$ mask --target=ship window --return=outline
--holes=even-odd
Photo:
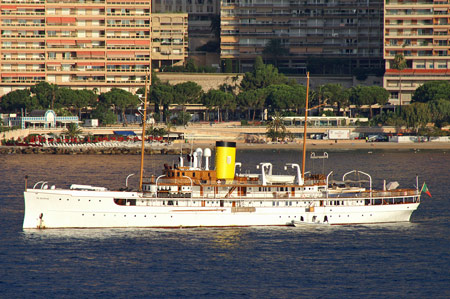
[[[177,176],[180,177],[180,173],[178,172],[177,171]]]
[[[195,171],[194,173],[193,171],[193,177],[197,176],[196,175]]]
[[[185,174],[186,173],[182,172],[182,175],[185,176]]]

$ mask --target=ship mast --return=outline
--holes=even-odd
[[[143,180],[144,162],[145,141],[146,119],[147,121],[147,107],[148,87],[148,86],[149,81],[151,85],[151,70],[147,73],[145,81],[144,104],[144,108],[142,124],[142,128],[141,155],[140,172],[140,176],[139,191],[142,191]]]
[[[304,127],[303,146],[302,165],[302,178],[304,182],[305,167],[306,151],[306,143],[307,127],[307,123],[308,107],[309,87],[309,72],[307,72],[307,76],[306,95],[305,114],[304,123]]]

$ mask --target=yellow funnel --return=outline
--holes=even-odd
[[[215,161],[216,175],[217,179],[233,180],[235,175],[235,165],[236,147],[236,143],[234,142],[216,141],[216,152]]]

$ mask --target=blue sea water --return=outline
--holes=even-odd
[[[295,228],[291,227],[261,227],[170,229],[74,229],[22,230],[24,176],[29,175],[29,185],[43,179],[62,188],[73,183],[98,185],[113,188],[124,187],[127,174],[137,173],[140,158],[136,156],[95,156],[16,155],[0,156],[0,224],[0,298],[7,298],[249,298],[450,298],[450,252],[449,201],[450,155],[443,151],[343,151],[329,152],[329,160],[309,160],[306,165],[309,170],[340,173],[358,169],[371,174],[377,187],[382,186],[382,179],[397,180],[401,187],[413,187],[417,173],[421,182],[425,180],[433,197],[423,196],[421,206],[412,216],[411,223],[357,226]],[[262,151],[239,151],[237,160],[242,161],[244,170],[256,172],[254,165],[262,161],[277,163],[276,171],[282,171],[283,163],[300,161],[300,151],[266,150]],[[173,156],[146,156],[146,173],[159,170],[162,163],[171,163],[177,159]],[[129,181],[137,185],[137,175]]]

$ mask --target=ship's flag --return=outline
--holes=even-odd
[[[425,182],[424,181],[421,191],[421,193],[424,192],[430,197],[432,197],[430,192],[429,191],[429,190]]]

